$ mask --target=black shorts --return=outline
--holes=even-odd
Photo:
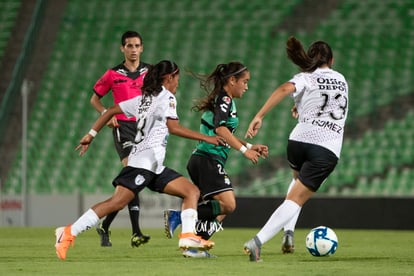
[[[145,169],[127,166],[123,168],[117,177],[113,180],[112,184],[115,186],[120,185],[129,189],[137,194],[141,191],[146,187],[155,192],[163,193],[165,186],[170,182],[177,178],[183,176],[175,171],[167,167],[160,174],[156,174],[152,172]]]
[[[134,140],[135,140],[137,130],[135,121],[118,121],[119,127],[117,128],[113,128],[112,132],[113,136],[114,144],[121,161],[126,157],[128,157],[129,154],[132,148]]]
[[[313,191],[316,192],[322,184],[334,169],[336,166],[339,158],[331,151],[323,147],[312,144],[289,140],[287,148],[287,158],[292,169],[299,172],[299,180],[306,186]]]
[[[203,200],[211,199],[213,195],[218,194],[225,191],[233,190],[230,180],[222,164],[213,158],[205,156],[201,156],[196,154],[192,154],[188,162],[187,166],[187,170],[193,183],[199,188],[201,195]]]

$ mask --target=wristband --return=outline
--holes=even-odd
[[[253,145],[249,143],[245,143],[247,144],[245,146],[248,148],[246,149],[251,149]]]
[[[92,129],[87,133],[93,137],[95,137],[97,135],[97,131],[96,131],[93,129]]]
[[[239,150],[243,155],[247,150],[246,146],[242,145],[240,149]]]
[[[100,114],[102,115],[107,112],[107,109],[104,109]]]

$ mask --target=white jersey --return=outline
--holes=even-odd
[[[178,120],[176,109],[176,98],[172,93],[163,87],[163,89],[157,97],[148,97],[139,96],[129,100],[119,103],[120,108],[127,117],[137,117],[137,134],[135,138],[135,143],[128,157],[128,166],[145,169],[153,172],[157,174],[161,173],[165,167],[163,164],[165,158],[167,141],[169,133],[166,123],[168,118]]]
[[[343,141],[345,121],[347,117],[348,109],[348,85],[343,75],[329,68],[319,68],[311,73],[300,73],[296,75],[289,81],[295,85],[296,90],[292,95],[299,114],[298,123],[290,134],[288,139],[318,145],[331,150],[339,159]]]

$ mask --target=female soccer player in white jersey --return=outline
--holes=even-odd
[[[290,60],[301,68],[301,72],[285,83],[279,86],[270,96],[249,125],[246,136],[251,138],[256,135],[262,124],[263,116],[288,95],[293,97],[298,114],[298,123],[290,134],[287,147],[287,157],[289,164],[293,171],[293,181],[284,201],[274,212],[270,217],[267,222],[253,238],[244,244],[244,250],[249,255],[250,261],[260,261],[261,246],[275,236],[286,224],[294,225],[302,206],[317,190],[334,169],[339,159],[342,146],[345,122],[348,111],[348,87],[347,82],[342,74],[332,69],[333,61],[333,55],[330,46],[322,41],[313,42],[306,53],[300,41],[291,36],[287,41],[287,54]]]
[[[214,246],[214,242],[205,240],[195,234],[195,224],[197,220],[197,205],[200,194],[199,189],[188,180],[180,174],[164,165],[168,135],[172,134],[191,139],[205,141],[216,145],[224,144],[223,139],[217,136],[208,136],[188,129],[180,125],[176,111],[176,99],[174,95],[177,89],[179,80],[179,67],[173,62],[165,60],[149,68],[142,89],[142,95],[115,105],[97,119],[88,134],[83,137],[76,149],[80,151],[81,155],[85,153],[96,134],[116,114],[124,113],[129,117],[133,116],[137,118],[137,132],[133,147],[128,158],[128,164],[113,181],[115,192],[109,199],[96,204],[89,209],[74,223],[65,227],[56,228],[56,242],[55,247],[58,258],[65,261],[68,248],[78,234],[93,227],[100,219],[112,212],[122,209],[142,190],[146,187],[156,192],[169,194],[182,198],[182,210],[181,214],[182,230],[179,240],[179,248],[184,249],[192,248],[207,250]]]

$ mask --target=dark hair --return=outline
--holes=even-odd
[[[229,78],[234,76],[238,80],[244,73],[248,71],[247,67],[240,62],[234,61],[227,64],[221,64],[217,65],[215,69],[211,74],[207,75],[201,75],[190,72],[193,77],[197,78],[200,82],[200,87],[206,91],[207,95],[203,98],[197,101],[195,105],[191,109],[197,111],[202,111],[209,110],[213,111],[215,104],[215,100],[217,96],[222,90],[224,85],[228,82]]]
[[[121,43],[124,47],[126,44],[126,39],[129,38],[136,37],[140,39],[141,43],[142,44],[143,44],[143,40],[141,35],[138,32],[134,31],[127,31],[124,33],[123,34],[121,38]]]
[[[175,62],[167,60],[163,60],[158,63],[154,65],[150,65],[147,73],[144,79],[142,88],[142,92],[144,96],[157,96],[162,90],[162,84],[165,77],[169,75],[175,76],[175,75],[179,74],[179,68]]]
[[[294,37],[292,35],[287,41],[286,45],[287,54],[289,59],[294,63],[300,67],[303,72],[313,72],[319,67],[325,64],[329,65],[333,57],[332,51],[330,46],[325,42],[321,41],[317,41],[311,44],[306,53],[301,42]]]

